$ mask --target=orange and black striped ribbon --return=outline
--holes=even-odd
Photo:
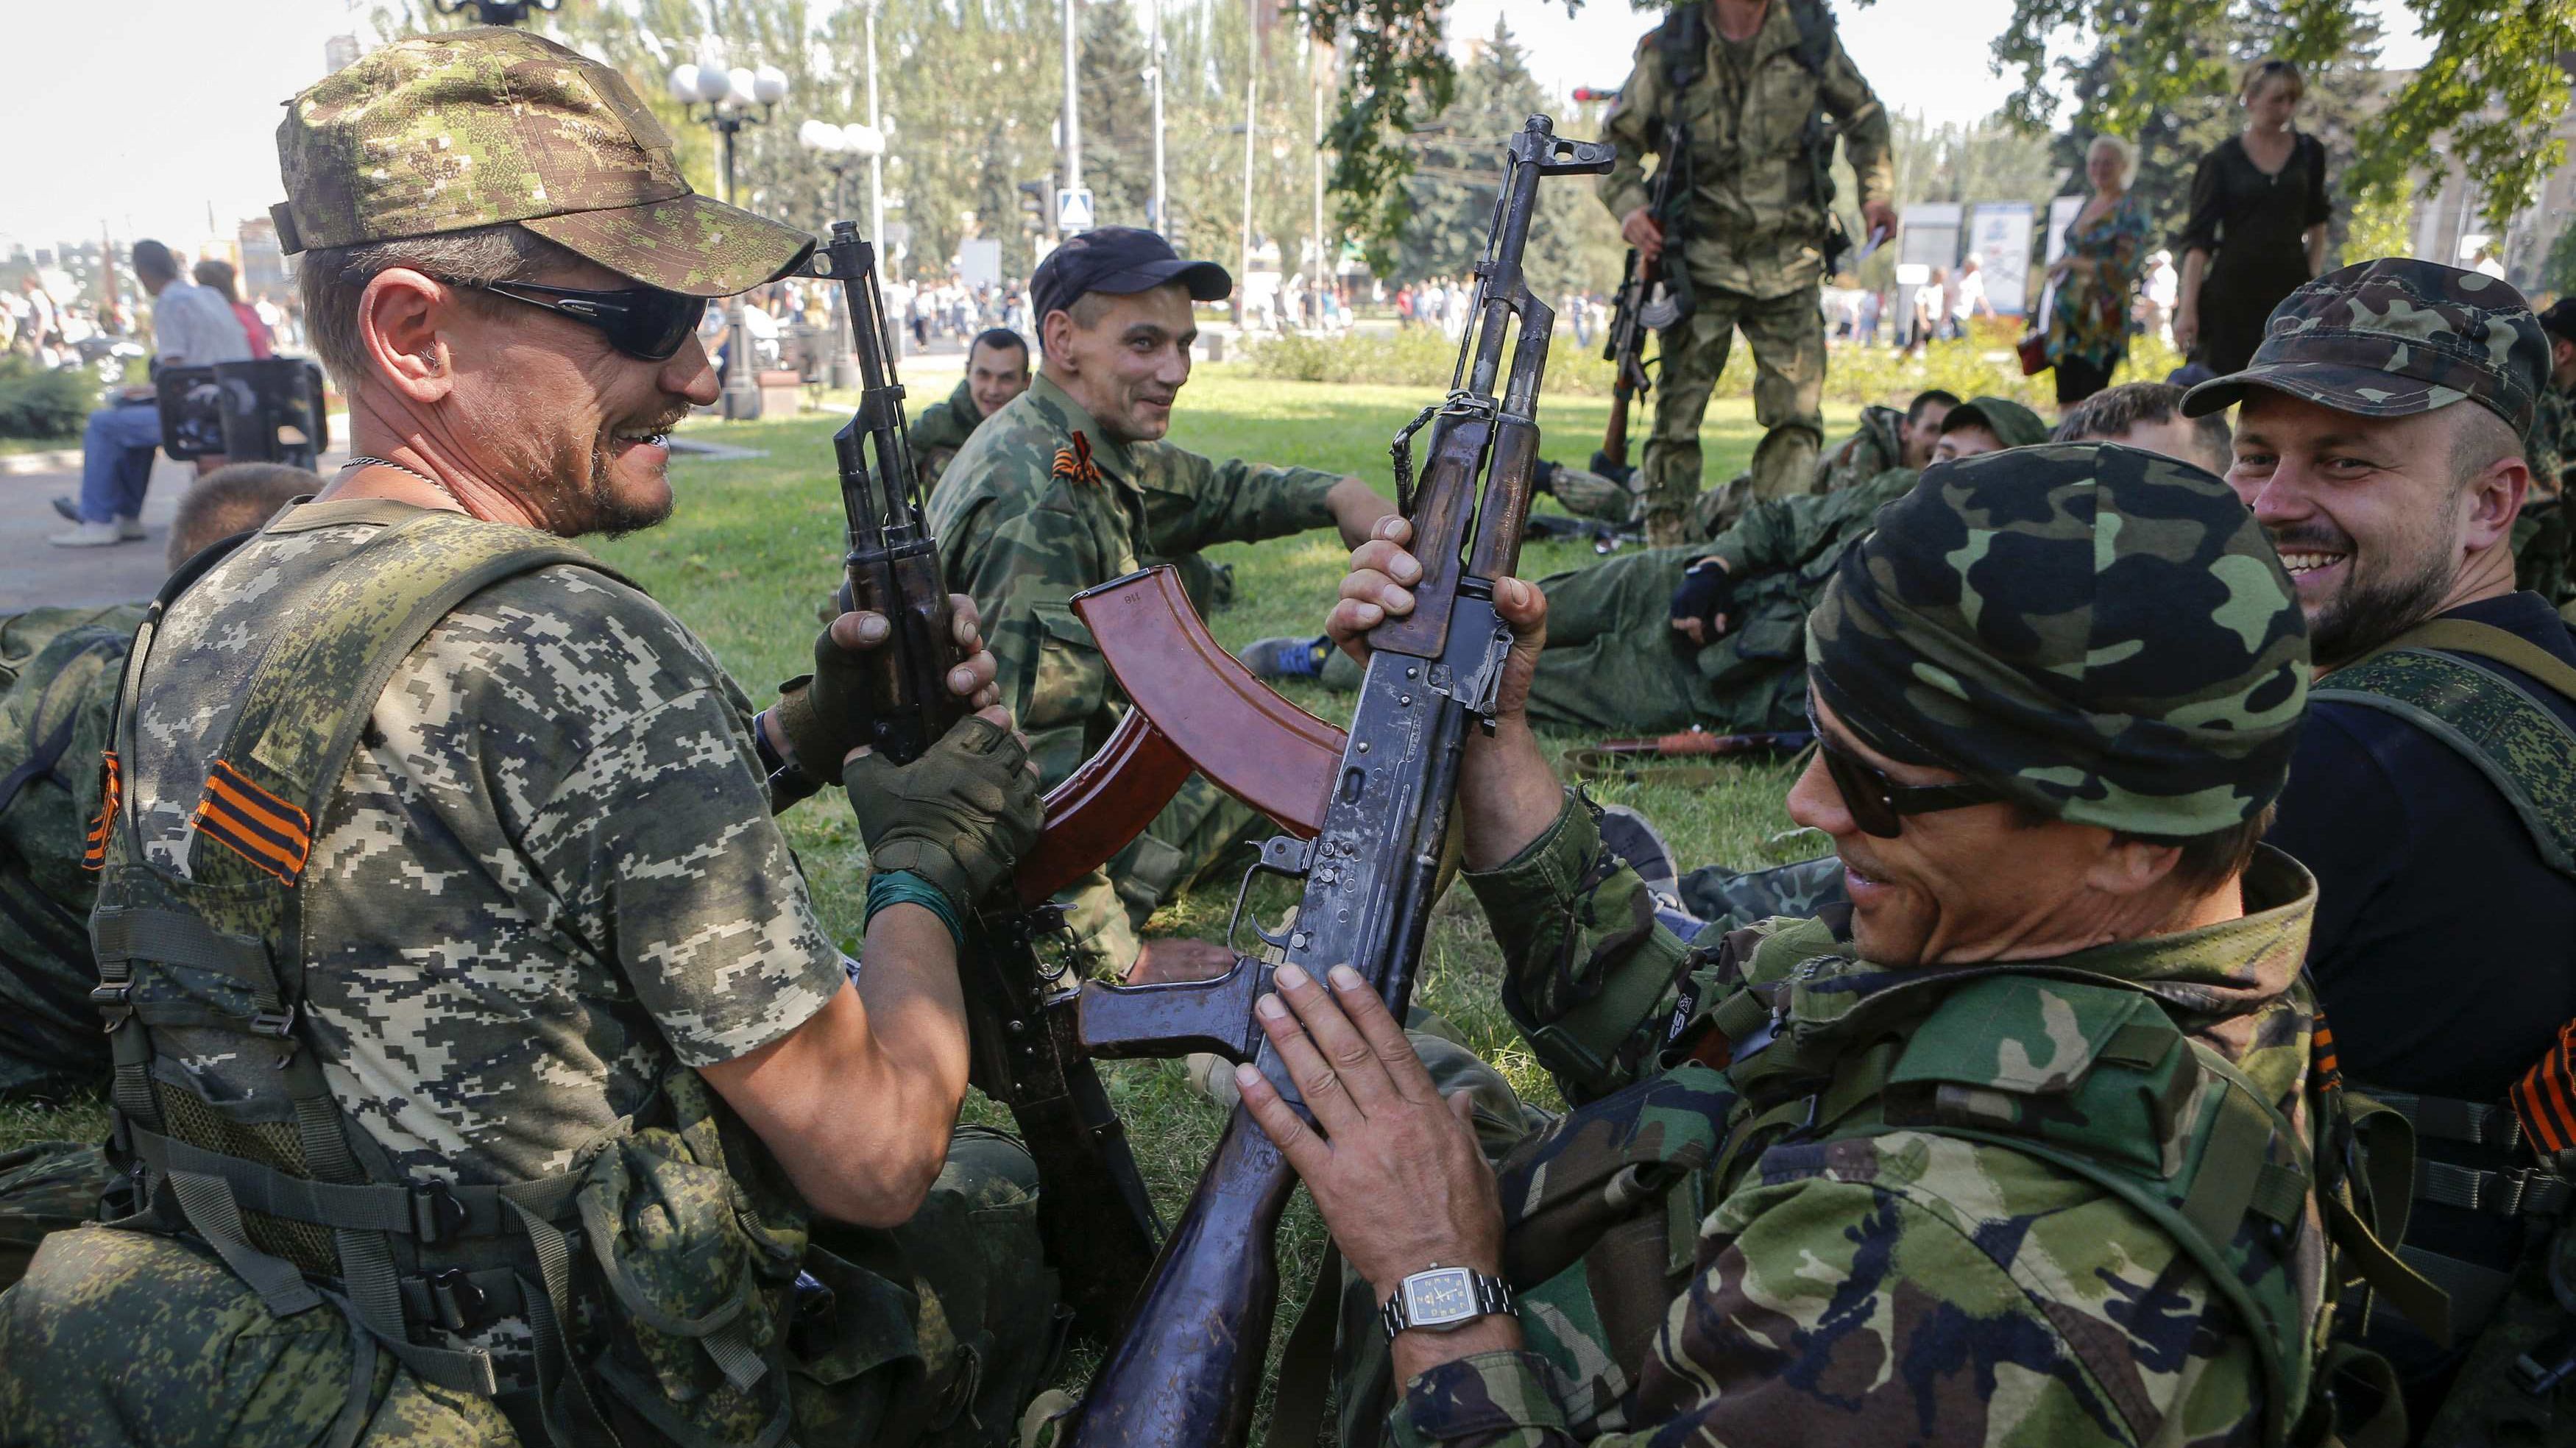
[[[121,808],[121,768],[116,752],[111,750],[103,752],[101,796],[100,810],[90,823],[82,865],[85,870],[95,872],[103,870],[115,819]]]
[[[310,856],[311,820],[304,810],[253,783],[223,759],[214,763],[195,817],[200,831],[282,881],[292,884]]]
[[[1052,476],[1080,485],[1099,486],[1104,477],[1094,458],[1086,433],[1076,432],[1068,445],[1059,447],[1051,469]]]
[[[2311,1045],[2312,1074],[2319,1090],[2337,1090],[2342,1086],[2338,1053],[2333,1032],[2320,1008],[2314,1012]]]
[[[2527,1134],[2537,1143],[2544,1157],[2576,1147],[2576,1071],[2571,1071],[2570,1058],[2576,1051],[2576,1021],[2563,1025],[2551,1050],[2511,1088],[2508,1101]]]

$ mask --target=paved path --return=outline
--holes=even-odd
[[[180,497],[195,475],[194,465],[159,457],[141,514],[147,538],[104,548],[62,548],[49,545],[45,539],[68,528],[49,503],[56,495],[77,496],[80,479],[77,469],[0,475],[0,613],[44,605],[91,606],[149,598],[165,576],[169,525]],[[338,464],[342,455],[331,454],[322,465],[325,473]]]

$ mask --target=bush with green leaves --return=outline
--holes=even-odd
[[[78,435],[97,400],[95,379],[85,371],[50,370],[37,367],[26,358],[0,357],[0,438],[27,439],[71,438]]]

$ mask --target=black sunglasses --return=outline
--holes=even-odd
[[[1878,838],[1897,838],[1902,832],[1902,816],[1967,807],[1999,800],[2005,796],[1992,786],[1971,781],[1943,785],[1921,786],[1899,784],[1884,772],[1833,744],[1817,720],[1811,703],[1808,715],[1818,751],[1855,824],[1864,832]]]
[[[433,277],[447,285],[474,289],[544,309],[599,330],[619,352],[644,360],[664,361],[674,356],[700,325],[708,299],[647,286],[612,290],[586,290],[507,281],[478,282]]]

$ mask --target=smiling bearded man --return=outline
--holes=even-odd
[[[2522,298],[2501,280],[2428,262],[2394,258],[2342,269],[2301,287],[2278,307],[2247,370],[2197,386],[2183,404],[2187,416],[2241,404],[2229,482],[2272,539],[2296,584],[2320,677],[2270,842],[2294,854],[2319,877],[2320,898],[2307,962],[2350,1075],[2374,1096],[2406,1106],[2437,1169],[2421,1175],[2406,1247],[2451,1293],[2456,1349],[2446,1353],[2382,1312],[2371,1335],[2401,1369],[2414,1422],[2425,1424],[2481,1327],[2497,1312],[2528,1242],[2546,1243],[2569,1191],[2547,1177],[2501,1107],[2524,1070],[2556,1051],[2576,1005],[2576,640],[2545,598],[2518,589],[2511,537],[2532,481],[2522,442],[2550,376],[2551,347]],[[2531,1400],[2503,1381],[2504,1352],[2493,1383],[2461,1385],[2460,1412]],[[2435,1441],[2494,1441],[2495,1424],[2462,1421]],[[2560,1122],[2532,1117],[2544,1147],[2567,1140]]]

